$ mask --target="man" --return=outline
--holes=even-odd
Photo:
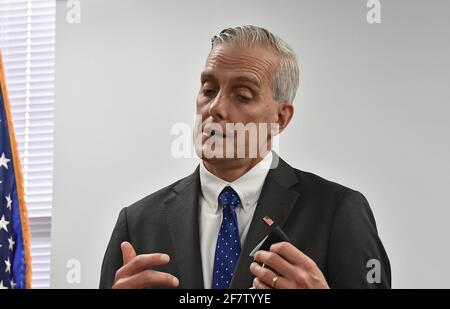
[[[201,76],[201,86],[197,101],[197,113],[202,119],[197,124],[194,139],[196,150],[202,161],[194,173],[152,194],[121,211],[103,260],[100,288],[137,288],[160,287],[204,288],[389,288],[391,283],[389,260],[378,236],[375,221],[367,201],[362,194],[309,173],[294,169],[272,152],[273,136],[285,129],[293,116],[294,108],[293,103],[299,81],[299,71],[295,54],[285,42],[265,29],[253,26],[244,26],[224,30],[212,39],[212,48]],[[253,258],[249,254],[278,225],[290,240],[273,244],[268,251],[259,249]],[[252,131],[231,130],[229,124],[253,124],[260,142],[256,155],[250,155],[255,148],[255,142],[249,139],[239,140],[242,135],[251,135]]]

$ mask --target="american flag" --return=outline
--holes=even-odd
[[[3,64],[0,53],[0,80],[1,84],[0,93],[0,289],[27,288],[31,288],[31,262],[29,246],[30,242],[30,236],[26,206],[24,200],[24,194],[23,183],[17,145],[15,139],[14,131],[6,87]]]

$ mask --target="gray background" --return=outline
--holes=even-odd
[[[366,1],[260,1],[143,1],[97,0],[81,2],[81,24],[69,24],[66,20],[66,1],[57,1],[55,171],[52,240],[52,288],[97,288],[101,261],[115,221],[121,208],[192,172],[198,159],[173,159],[169,148],[175,137],[169,132],[175,122],[193,123],[195,97],[200,85],[199,76],[210,47],[210,37],[225,27],[243,24],[254,24],[266,27],[288,41],[298,53],[302,73],[300,89],[295,103],[295,117],[280,141],[281,156],[295,167],[312,172],[360,191],[368,198],[376,218],[380,236],[390,257],[394,288],[450,288],[449,208],[450,156],[449,134],[450,130],[450,25],[448,1],[382,1],[382,24],[366,23]],[[70,284],[66,281],[67,261],[73,258],[81,261],[81,284]]]

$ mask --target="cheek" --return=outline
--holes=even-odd
[[[278,107],[278,102],[274,102],[273,100],[270,102],[268,102],[264,109],[265,113],[266,122],[273,122],[277,121]]]
[[[196,103],[197,108],[202,105],[202,102],[200,94],[198,96],[197,94]]]
[[[251,121],[258,123],[272,123],[276,121],[277,119],[277,107],[275,106],[271,103],[268,103],[261,106],[261,105],[255,109],[254,113],[251,114]]]
[[[197,114],[203,114],[208,111],[208,103],[204,100],[199,97],[201,96],[198,96],[196,102],[196,106]]]
[[[262,94],[258,108],[259,119],[261,119],[261,122],[273,122],[277,119],[276,118],[278,107],[278,102],[274,101],[272,96],[272,92],[267,90]]]

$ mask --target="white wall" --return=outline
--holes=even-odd
[[[366,1],[260,1],[215,1],[83,0],[81,4],[81,24],[69,24],[66,20],[66,1],[58,1],[57,15],[55,163],[52,245],[52,288],[97,288],[99,279],[101,261],[114,224],[120,209],[191,172],[198,162],[194,159],[177,160],[171,157],[170,146],[175,137],[169,133],[174,122],[193,122],[195,97],[199,87],[199,75],[210,46],[210,37],[225,27],[249,23],[263,26],[278,34],[293,46],[299,55],[302,74],[300,89],[295,103],[296,111],[293,122],[281,139],[281,155],[295,167],[313,172],[361,191],[371,203],[381,236],[391,261],[394,288],[450,287],[448,280],[450,253],[448,219],[450,215],[448,195],[450,180],[450,111],[448,86],[450,82],[450,26],[448,1],[382,1],[382,24],[366,23]],[[81,262],[81,283],[69,284],[66,280],[66,263],[71,258]]]

